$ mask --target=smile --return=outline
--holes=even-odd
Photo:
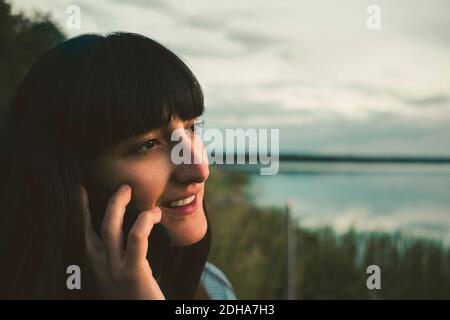
[[[174,208],[183,206],[187,205],[191,203],[195,200],[196,195],[191,195],[193,196],[187,197],[187,198],[175,201],[169,203],[168,205],[170,208]]]
[[[182,198],[168,202],[162,206],[165,212],[177,215],[182,215],[187,216],[185,215],[193,214],[199,207],[198,193],[186,195]]]

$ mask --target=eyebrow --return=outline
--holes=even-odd
[[[127,149],[133,149],[146,141],[145,139],[152,133],[160,130],[163,128],[170,128],[169,125],[171,121],[166,125],[162,125],[158,128],[152,129],[144,133],[140,134],[137,135],[127,139],[119,144],[119,146],[115,148],[118,148],[118,151],[126,151],[124,152],[130,151]],[[179,119],[182,121],[183,125],[190,122],[195,121],[201,117],[197,116],[191,119],[183,120]]]
[[[160,130],[158,129],[153,129],[149,131],[130,138],[127,141],[123,142],[123,147],[126,148],[132,148],[136,147],[140,144],[146,141],[144,140],[147,139],[150,134],[155,132],[156,131]]]

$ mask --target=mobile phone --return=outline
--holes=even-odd
[[[147,256],[154,277],[156,280],[164,269],[164,268],[171,245],[171,240],[170,235],[166,227],[160,223],[154,225],[149,237],[149,244]],[[91,180],[83,177],[83,184],[87,191],[91,216],[92,226],[95,232],[100,236],[100,230],[103,220],[107,204],[115,190],[110,190],[99,184],[95,183]],[[123,236],[125,248],[129,232],[141,211],[135,205],[133,201],[130,201],[126,208],[123,224]]]

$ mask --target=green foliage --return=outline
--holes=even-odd
[[[314,230],[300,228],[296,229],[297,249],[297,298],[308,299],[450,299],[450,249],[435,241],[430,240],[406,238],[398,234],[372,233],[358,233],[352,230],[343,235],[338,235],[330,228]],[[208,198],[208,212],[212,226],[213,240],[209,260],[223,269],[235,288],[238,299],[285,299],[287,268],[286,258],[285,217],[280,209],[256,207],[245,196],[247,180],[244,173],[223,172],[213,167],[207,184]],[[381,267],[381,290],[368,290],[366,286],[367,275],[366,270],[371,263]]]
[[[256,296],[262,299],[270,299],[276,296],[281,296],[284,284],[282,280],[285,274],[285,259],[275,259],[266,253],[273,252],[283,254],[284,250],[277,252],[280,248],[284,248],[284,240],[282,235],[283,221],[278,210],[262,210],[249,204],[244,195],[244,188],[246,181],[243,173],[230,174],[211,169],[211,179],[207,181],[208,201],[208,211],[212,225],[213,238],[212,243],[212,248],[209,259],[222,267],[232,282],[237,284],[236,288],[240,298],[252,298]]]
[[[13,14],[11,11],[11,6],[3,0],[0,0],[0,105],[0,120],[10,104],[15,91],[17,87],[33,64],[42,54],[55,45],[65,39],[64,35],[56,25],[50,20],[48,16],[40,13],[35,13],[33,17],[29,18],[21,14]]]

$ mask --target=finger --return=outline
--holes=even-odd
[[[92,224],[90,212],[89,207],[89,200],[88,195],[86,189],[82,184],[80,187],[81,192],[82,210],[84,214],[85,223],[86,227],[92,229]]]
[[[141,265],[141,263],[148,263],[146,259],[147,255],[148,247],[148,238],[155,223],[159,223],[161,218],[161,211],[159,207],[155,207],[155,208],[141,212],[135,222],[128,235],[127,243],[126,258],[126,262],[128,267],[133,268],[137,267]]]
[[[93,230],[87,230],[86,243],[86,253],[88,260],[97,279],[101,279],[105,277],[107,273],[107,263],[106,254],[102,243],[100,239],[97,235]]]
[[[122,185],[111,197],[108,202],[101,228],[101,235],[104,245],[108,261],[112,266],[117,265],[120,263],[123,257],[123,234],[122,230],[123,220],[127,204],[131,201],[131,187],[128,185]]]
[[[87,192],[84,186],[82,184],[80,188],[81,190],[82,208],[84,217],[85,225],[85,237],[89,250],[97,250],[103,247],[99,238],[94,231],[92,226],[91,215],[89,205],[89,201]]]
[[[85,242],[86,254],[95,274],[98,275],[104,274],[103,273],[105,261],[105,255],[103,245],[100,239],[93,229],[92,227],[91,216],[89,208],[89,204],[87,192],[84,186],[82,184],[81,188],[81,195],[83,212],[85,220]]]

